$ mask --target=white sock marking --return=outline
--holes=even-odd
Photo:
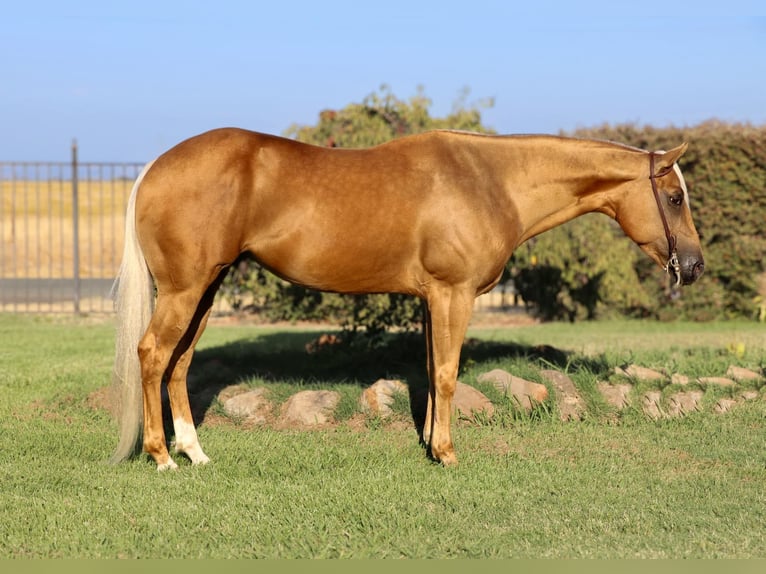
[[[198,437],[194,425],[180,418],[173,420],[175,432],[175,448],[177,452],[182,452],[186,454],[194,465],[208,463],[209,459],[202,450],[198,440]]]

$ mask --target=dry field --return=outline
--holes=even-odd
[[[8,278],[65,278],[73,276],[74,252],[74,228],[72,184],[66,181],[1,181],[0,186],[0,276]],[[127,180],[85,181],[79,183],[78,205],[79,249],[79,275],[84,278],[113,277],[119,265],[123,240],[124,213],[132,182]]]

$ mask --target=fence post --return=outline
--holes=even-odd
[[[73,296],[74,314],[80,314],[80,300],[81,296],[79,250],[79,217],[78,194],[78,151],[76,139],[72,139],[72,199],[73,221],[73,273],[74,291]]]

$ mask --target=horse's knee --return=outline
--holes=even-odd
[[[438,399],[445,399],[449,401],[451,400],[455,392],[457,380],[457,368],[442,367],[437,373],[435,379],[435,389]]]

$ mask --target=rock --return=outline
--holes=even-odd
[[[610,384],[606,382],[600,381],[597,383],[599,391],[602,395],[607,403],[619,410],[621,410],[630,404],[629,396],[632,389],[631,384]]]
[[[459,416],[470,417],[477,413],[485,414],[490,418],[494,413],[494,407],[490,400],[482,393],[473,387],[462,383],[458,380],[452,403],[452,414]]]
[[[334,391],[320,390],[309,390],[296,393],[289,398],[282,407],[281,418],[283,424],[296,424],[304,426],[318,426],[330,422],[335,408],[340,400],[340,394]]]
[[[760,374],[751,370],[733,365],[730,365],[727,370],[725,374],[728,378],[740,381],[759,381],[762,377]]]
[[[728,378],[722,377],[700,377],[696,380],[701,383],[707,385],[730,386],[734,386],[736,383],[732,380]]]
[[[515,377],[506,371],[501,369],[494,369],[490,371],[482,374],[477,377],[477,381],[482,382],[491,383],[499,390],[503,391],[507,385],[509,385],[511,380],[515,378]]]
[[[218,400],[223,404],[229,399],[237,395],[245,393],[249,391],[250,387],[244,383],[225,386],[218,394]]]
[[[694,411],[701,410],[699,405],[703,397],[704,393],[698,389],[694,391],[680,392],[674,394],[669,398],[668,415],[672,417],[677,417],[684,416]]]
[[[586,411],[586,407],[573,382],[570,377],[560,371],[549,369],[540,371],[541,376],[551,383],[554,387],[556,396],[556,402],[559,412],[561,421],[576,420],[582,420],[583,416]]]
[[[480,382],[488,382],[493,384],[498,390],[506,395],[515,399],[520,406],[528,412],[537,404],[544,402],[548,397],[548,389],[543,385],[528,381],[512,375],[506,371],[499,369],[495,369],[481,375],[476,379]]]
[[[689,383],[690,379],[688,376],[682,374],[674,373],[671,377],[671,384],[686,385]]]
[[[632,364],[625,367],[615,367],[614,372],[619,375],[625,376],[632,379],[639,380],[654,381],[667,379],[666,375],[655,370]]]
[[[266,422],[267,416],[271,413],[272,407],[271,402],[266,398],[267,391],[264,387],[256,389],[231,396],[223,401],[223,410],[228,416],[240,419],[245,423],[254,424],[262,424]]]
[[[313,354],[319,352],[328,348],[342,343],[342,339],[336,335],[332,334],[322,334],[316,339],[306,344],[305,349],[308,354]]]
[[[715,413],[721,414],[729,411],[736,403],[735,399],[727,398],[720,398],[717,402],[713,409]]]
[[[397,393],[408,394],[408,386],[398,380],[379,379],[364,391],[360,398],[360,405],[363,412],[379,416],[384,419],[392,414],[391,406]]]
[[[644,394],[642,398],[642,408],[645,414],[651,418],[656,420],[664,417],[665,414],[660,405],[662,396],[660,391],[649,391]]]

